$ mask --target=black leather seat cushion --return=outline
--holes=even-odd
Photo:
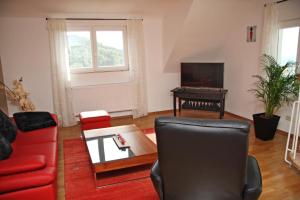
[[[20,130],[25,131],[30,131],[38,129],[45,128],[52,126],[56,126],[57,125],[56,123],[49,112],[21,112],[17,113],[14,113],[13,115],[17,125]]]
[[[0,134],[2,134],[9,142],[13,142],[15,140],[17,132],[17,128],[12,122],[6,114],[1,110],[0,111]]]

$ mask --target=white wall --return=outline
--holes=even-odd
[[[226,99],[226,111],[248,118],[252,118],[255,109],[256,101],[253,94],[248,91],[254,81],[251,76],[257,73],[258,67],[258,59],[260,51],[260,35],[262,23],[263,4],[260,0],[248,1],[230,0],[226,1],[210,0],[194,0],[180,32],[181,32],[175,44],[172,52],[165,67],[164,71],[176,73],[180,71],[180,62],[225,62],[224,87],[229,90]],[[251,25],[255,25],[258,27],[257,32],[257,43],[246,43],[246,28]]]
[[[107,2],[102,1],[92,2],[81,0],[74,2],[49,1],[45,3],[37,0],[30,0],[31,3],[16,0],[5,2],[0,2],[0,15],[1,19],[0,23],[1,31],[0,37],[2,62],[5,74],[5,80],[7,84],[20,75],[24,77],[24,84],[32,94],[31,96],[38,109],[53,111],[51,87],[48,38],[47,34],[45,16],[56,17],[60,18],[67,17],[114,18],[144,18],[145,32],[146,69],[149,75],[147,78],[147,86],[149,107],[149,111],[153,111],[169,109],[171,104],[170,92],[169,91],[173,86],[173,74],[160,74],[163,68],[159,52],[162,53],[161,38],[161,20],[164,14],[170,7],[178,2],[184,2],[184,0],[171,0],[159,1],[161,0],[142,1],[136,0],[128,2],[121,1]],[[104,73],[100,74],[94,74],[88,77],[84,75],[72,75],[73,81],[72,83],[75,113],[85,110],[92,110],[100,108],[112,111],[126,110],[131,108],[131,97],[130,84],[126,78],[121,73],[118,77],[111,73]],[[124,83],[120,84],[111,84],[111,75]],[[95,83],[94,80],[101,80],[103,84]],[[11,114],[15,111],[14,107],[10,107]]]
[[[49,51],[48,36],[45,18],[0,18],[1,33],[0,38],[1,45],[0,50],[5,79],[5,83],[11,86],[13,80],[21,76],[24,78],[24,85],[31,94],[30,97],[35,104],[38,110],[54,111],[53,110]],[[75,114],[86,110],[105,109],[111,112],[126,110],[130,110],[132,103],[131,85],[126,74],[118,73],[118,78],[111,72],[88,75],[84,75],[72,74],[72,86]],[[149,103],[148,108],[150,112],[171,109],[172,99],[170,95],[170,91],[178,81],[178,75],[166,74],[163,72],[162,59],[162,47],[161,43],[162,37],[161,33],[162,29],[162,18],[157,18],[149,17],[144,19],[145,46],[147,79],[147,94]],[[9,108],[10,114],[17,111],[16,107],[11,105]],[[111,80],[116,80],[123,83],[115,83]],[[99,84],[99,79],[104,84]],[[111,79],[112,75],[115,79]]]
[[[146,61],[148,108],[149,112],[172,109],[172,97],[169,91],[180,84],[180,74],[179,70],[180,62],[225,62],[225,88],[230,89],[226,100],[226,110],[233,113],[249,118],[256,110],[256,100],[252,94],[248,92],[254,79],[250,76],[258,72],[258,58],[260,54],[260,40],[262,24],[263,1],[257,0],[229,0],[225,1],[213,0],[194,0],[188,1],[178,0],[173,4],[171,0],[165,3],[165,10],[162,15],[144,16],[140,14],[144,19],[145,47]],[[24,85],[31,93],[32,100],[40,110],[53,110],[49,56],[48,38],[45,18],[0,18],[0,51],[6,84],[11,85],[12,81],[20,76],[24,76]],[[79,84],[73,84],[74,108],[76,113],[81,111],[102,108],[112,111],[131,109],[130,83],[124,84],[108,84],[85,87]],[[292,18],[299,18],[299,0],[290,0],[280,5],[280,20],[286,20]],[[247,25],[257,25],[257,43],[246,43],[246,29]],[[286,131],[287,122],[281,121],[279,127]],[[121,16],[131,16],[135,14],[128,12]],[[87,85],[92,85],[91,79],[87,79]],[[10,113],[15,112],[14,107],[10,106]],[[127,82],[124,77],[120,75],[120,80]],[[73,76],[73,80],[85,78]],[[110,74],[101,75],[102,80]],[[96,74],[95,79],[100,78]],[[167,10],[172,7],[172,11]],[[69,11],[68,16],[72,16]],[[62,11],[61,16],[65,15]]]
[[[132,109],[132,86],[130,80],[128,79],[127,72],[110,72],[106,73],[82,74],[72,74],[74,104],[75,114],[85,110],[101,109],[105,109],[111,112],[130,110]],[[162,59],[162,47],[161,43],[162,39],[162,18],[146,17],[143,21],[144,28],[146,71],[147,98],[149,112],[171,109],[171,105],[172,99],[170,95],[170,91],[174,86],[174,75],[170,74],[166,74],[163,72]],[[86,85],[95,85],[93,86],[84,86]],[[100,79],[102,83],[98,83]],[[126,112],[126,114],[130,114],[130,112]]]
[[[109,112],[127,111],[132,109],[132,86],[129,75],[129,71],[118,71],[114,72],[107,72],[85,73],[77,73],[71,74],[71,79],[73,98],[73,105],[75,114],[79,114],[80,112],[85,111],[101,109],[107,110]]]
[[[167,64],[168,59],[172,52],[177,40],[179,36],[183,30],[181,27],[182,27],[190,10],[193,0],[180,0],[180,1],[173,3],[170,5],[168,10],[164,15],[162,25],[162,47],[163,65]]]
[[[162,23],[163,23],[161,19],[145,19],[144,22],[145,44],[146,58],[147,89],[148,103],[148,108],[149,112],[165,110],[172,109],[172,98],[170,90],[174,88],[179,85],[180,75],[178,74],[164,72],[163,58],[162,37]]]
[[[73,95],[73,105],[75,114],[85,111],[101,109],[107,110],[109,112],[126,111],[132,109],[132,96],[131,83],[119,83],[117,84],[106,84],[93,86],[89,86],[75,87],[72,89]]]
[[[228,0],[229,1],[207,0],[194,0],[184,21],[183,25],[179,30],[179,35],[176,40],[173,48],[164,67],[164,71],[172,73],[179,73],[180,69],[180,62],[225,62],[225,68],[224,87],[229,90],[226,99],[226,111],[251,119],[253,113],[259,112],[263,112],[262,107],[257,102],[256,98],[248,90],[252,88],[255,80],[251,77],[259,72],[259,60],[261,45],[261,35],[263,23],[263,5],[265,1],[256,0],[250,1]],[[288,0],[290,1],[279,4],[279,20],[283,22],[293,19],[300,19],[300,1],[296,0]],[[282,116],[278,128],[287,131],[290,122],[286,120],[286,116],[290,116],[291,112],[291,108],[285,106],[277,113]],[[257,41],[254,43],[246,43],[246,28],[251,25],[257,25]],[[179,85],[179,81],[175,84]],[[171,34],[170,32],[164,35]]]
[[[297,19],[299,19],[300,17],[300,1],[298,0],[289,0],[289,1],[278,4],[279,12],[279,20],[282,21]]]
[[[251,76],[258,73],[259,65],[259,60],[261,49],[261,36],[263,16],[263,4],[257,2],[246,2],[244,1],[235,7],[236,12],[231,13],[234,20],[235,26],[231,26],[230,33],[226,39],[224,51],[226,67],[225,74],[225,85],[229,90],[227,98],[227,103],[226,110],[233,113],[247,118],[252,120],[252,116],[256,111],[257,101],[253,93],[248,90],[253,88],[255,79]],[[251,26],[256,24],[257,28],[257,38],[256,42],[250,43],[246,42],[246,30],[247,26]]]
[[[52,112],[53,110],[51,81],[49,59],[49,53],[48,32],[47,32],[45,19],[39,18],[0,18],[0,53],[3,69],[5,83],[12,88],[12,81],[22,76],[24,81],[24,86],[30,94],[30,97],[38,110],[44,110]],[[9,114],[18,111],[16,106],[9,104]]]

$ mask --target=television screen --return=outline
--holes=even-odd
[[[200,87],[208,87],[219,88],[223,88],[223,83],[224,63],[181,63],[181,86]]]

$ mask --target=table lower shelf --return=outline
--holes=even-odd
[[[221,109],[222,111],[222,106],[220,102],[218,101],[186,101],[180,106],[184,109],[188,109],[199,110],[211,111],[220,112]]]

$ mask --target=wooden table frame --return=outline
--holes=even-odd
[[[180,112],[181,112],[182,106],[182,100],[183,100],[188,103],[183,107],[186,109],[191,109],[202,110],[219,112],[219,119],[223,118],[224,114],[225,106],[225,96],[228,90],[227,90],[220,88],[207,88],[187,87],[178,87],[170,91],[173,92],[173,108],[174,116],[176,116],[177,104],[177,99],[178,97],[179,111]],[[199,104],[203,104],[203,106],[197,106],[189,105],[189,102],[193,102],[195,105]],[[209,105],[214,105],[212,106],[206,106],[206,104]],[[216,106],[219,105],[221,106]]]
[[[102,136],[117,134],[121,134],[124,139],[129,143],[131,151],[133,152],[135,156],[130,158],[121,159],[99,163],[92,163],[91,156],[89,156],[94,172],[97,173],[105,172],[120,169],[132,167],[141,165],[152,164],[157,158],[157,149],[155,144],[146,136],[134,125],[126,125],[124,126],[119,126],[107,128],[89,130],[83,131],[83,135],[85,140]]]

